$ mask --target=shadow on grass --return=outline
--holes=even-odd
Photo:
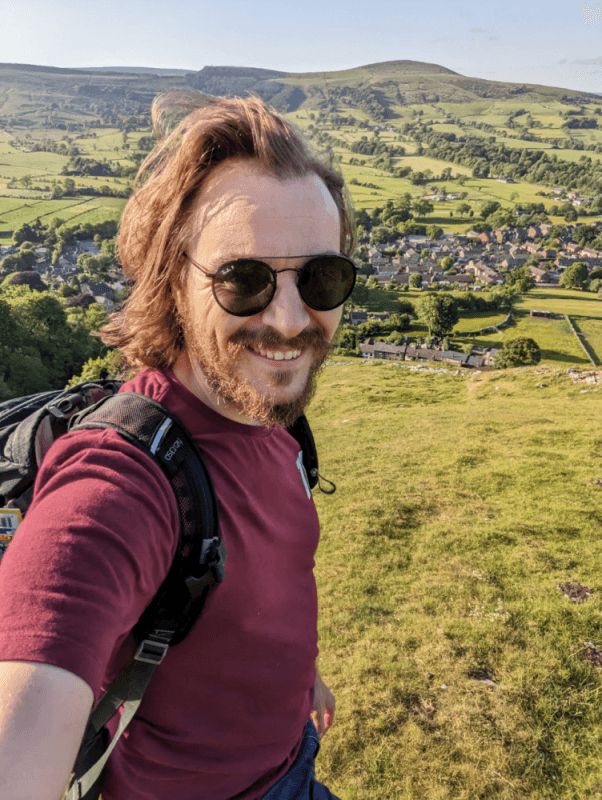
[[[587,358],[579,356],[571,355],[557,351],[546,349],[541,349],[541,361],[551,360],[566,363],[570,365],[578,365],[583,364],[591,366],[591,363]]]
[[[552,298],[550,295],[540,294],[531,290],[525,298],[525,302],[532,299],[542,300],[540,301],[544,302],[551,299],[556,300],[565,300],[569,302],[591,302],[600,304],[600,298],[595,294],[587,292],[583,292],[579,297],[559,293],[555,293]]]

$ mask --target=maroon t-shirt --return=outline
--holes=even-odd
[[[298,443],[284,430],[245,425],[226,419],[200,402],[169,371],[145,371],[123,387],[155,398],[183,421],[205,455],[219,502],[221,530],[227,553],[226,580],[209,595],[204,611],[186,640],[172,648],[154,675],[137,713],[112,756],[103,800],[224,800],[235,797],[257,800],[286,772],[297,754],[304,726],[312,710],[317,649],[317,599],[313,568],[319,533],[317,514],[300,464]],[[174,557],[178,524],[176,503],[169,483],[152,460],[111,430],[68,433],[54,443],[39,472],[33,503],[0,565],[0,659],[44,662],[75,672],[92,687],[96,698],[135,651],[130,631],[164,578]]]

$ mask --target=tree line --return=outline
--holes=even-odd
[[[69,307],[66,301],[49,291],[37,292],[26,286],[10,286],[0,290],[0,400],[8,399],[51,389],[62,389],[73,375],[82,370],[88,361],[106,357],[107,349],[95,334],[107,321],[107,315],[103,306],[93,302],[86,310],[80,306]]]

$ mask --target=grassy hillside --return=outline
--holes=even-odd
[[[520,178],[511,186],[495,181],[495,170],[487,177],[473,177],[471,159],[453,162],[421,154],[419,140],[427,130],[438,135],[455,136],[459,141],[504,143],[510,150],[543,151],[571,165],[590,157],[595,168],[584,173],[595,175],[602,157],[602,99],[595,95],[550,87],[487,81],[460,75],[442,66],[412,61],[394,61],[335,72],[294,74],[241,67],[205,67],[196,73],[172,74],[75,70],[0,63],[0,196],[28,200],[50,199],[64,184],[63,171],[69,169],[69,152],[76,150],[82,157],[106,164],[113,175],[75,174],[76,191],[118,195],[126,190],[132,179],[122,175],[123,169],[134,171],[142,154],[137,142],[149,132],[151,100],[162,90],[194,87],[213,94],[257,94],[288,115],[310,134],[319,148],[330,149],[347,179],[358,181],[350,187],[356,208],[373,208],[408,192],[415,198],[443,188],[455,194],[465,193],[477,216],[482,205],[493,198],[509,209],[514,201],[543,203],[547,209],[556,203],[549,187],[556,185],[556,175],[544,170],[534,183]],[[456,211],[459,200],[440,203],[424,222],[461,232],[471,227],[471,220],[460,218]],[[350,148],[375,134],[390,148],[403,147],[406,153],[392,157],[387,168],[373,155],[355,155]],[[0,216],[0,236],[9,239],[14,228]],[[571,174],[564,182],[578,187],[584,182]],[[400,178],[395,171],[409,167],[413,173]],[[105,204],[106,216],[112,216],[111,208]],[[563,222],[563,218],[553,215],[553,222]],[[568,123],[587,126],[566,128]]]
[[[484,374],[441,372],[356,362],[326,366],[310,416],[321,455],[321,472],[339,486],[336,495],[315,497],[324,529],[316,560],[320,603],[320,670],[337,697],[336,723],[323,741],[317,774],[343,800],[471,800],[475,798],[580,800],[602,794],[602,713],[598,647],[602,649],[600,508],[602,440],[599,434],[599,383],[602,376],[543,367]]]

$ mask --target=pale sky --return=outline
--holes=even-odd
[[[206,65],[228,65],[270,68],[289,72],[332,71],[385,61],[409,59],[439,64],[465,75],[494,80],[537,83],[602,93],[602,4],[591,0],[584,14],[581,0],[383,0],[164,0],[1,0],[0,5],[0,62],[35,64],[68,67],[135,66],[197,70]]]

